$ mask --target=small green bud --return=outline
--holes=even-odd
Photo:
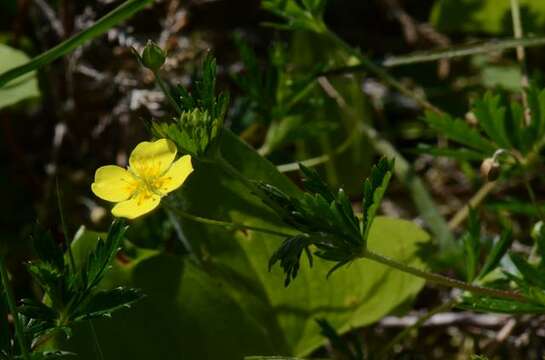
[[[141,59],[143,65],[147,68],[153,71],[158,71],[165,62],[166,58],[166,54],[158,45],[151,41],[148,41],[143,51]]]

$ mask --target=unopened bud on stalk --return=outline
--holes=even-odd
[[[166,54],[158,45],[151,41],[148,41],[143,51],[141,59],[143,65],[147,68],[155,72],[160,69],[165,62],[166,58]]]
[[[497,180],[501,172],[501,168],[499,163],[493,158],[486,158],[482,163],[480,169],[481,175],[489,181],[493,181]]]

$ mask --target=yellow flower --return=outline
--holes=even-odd
[[[112,210],[113,216],[133,219],[151,211],[158,206],[162,197],[180,187],[193,170],[190,155],[185,155],[175,161],[177,149],[174,143],[166,139],[161,139],[154,142],[142,142],[136,146],[130,156],[128,169],[113,165],[102,166],[95,172],[95,180],[91,186],[92,190],[96,196],[108,201],[117,203]]]

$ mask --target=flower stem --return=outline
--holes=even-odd
[[[474,285],[435,273],[425,271],[400,263],[392,259],[373,252],[367,249],[362,255],[362,257],[413,275],[424,279],[429,282],[451,288],[456,288],[468,291],[474,293],[498,298],[502,298],[522,302],[527,302],[526,298],[520,294],[515,292],[496,289]]]
[[[11,314],[14,320],[15,332],[16,337],[20,347],[22,356],[26,360],[30,360],[31,358],[27,347],[26,340],[24,336],[24,329],[18,314],[15,300],[12,289],[10,285],[7,270],[5,264],[4,258],[0,255],[0,276],[6,296],[5,297]]]
[[[265,233],[281,237],[289,237],[293,235],[291,234],[285,233],[274,230],[232,222],[229,222],[201,217],[196,215],[190,214],[184,211],[178,209],[172,208],[175,212],[179,216],[192,221],[215,226],[220,226],[225,228],[229,230],[248,230]]]
[[[160,76],[158,71],[154,72],[155,79],[157,83],[168,100],[170,104],[175,111],[178,116],[182,114],[182,110],[176,101],[173,97],[171,92],[166,83]]]

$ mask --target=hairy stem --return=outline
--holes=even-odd
[[[516,47],[517,59],[520,65],[521,71],[522,99],[523,105],[525,112],[524,117],[526,125],[529,125],[531,120],[528,102],[527,90],[529,85],[525,56],[525,51],[524,46],[521,45]],[[520,9],[519,0],[511,0],[511,12],[512,16],[513,26],[514,35],[516,39],[521,39],[523,36],[523,31],[520,13]]]
[[[20,349],[24,359],[29,360],[31,359],[26,342],[23,325],[17,311],[16,303],[11,286],[9,280],[8,273],[5,264],[4,258],[0,255],[0,278],[4,289],[6,301],[11,314],[14,320],[15,332],[16,337],[19,344]]]
[[[499,298],[507,299],[522,302],[527,302],[525,297],[516,292],[501,290],[485,287],[478,286],[435,273],[429,272],[406,265],[398,262],[392,259],[373,252],[367,249],[362,255],[362,257],[382,264],[412,275],[425,279],[426,281],[450,288],[455,288],[471,292],[477,294]]]

